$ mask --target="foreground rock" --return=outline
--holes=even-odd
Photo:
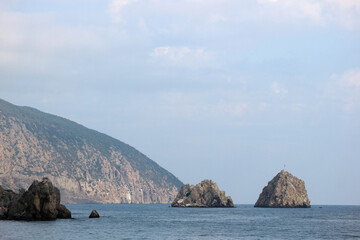
[[[258,199],[254,207],[261,207],[284,208],[310,208],[310,204],[304,182],[286,171],[283,170],[275,176],[268,184],[263,190]]]
[[[100,217],[97,211],[96,210],[92,210],[91,214],[90,214],[89,218],[99,218]]]
[[[34,181],[27,191],[22,190],[17,194],[10,190],[5,190],[0,187],[0,219],[19,220],[54,220],[57,218],[71,218],[71,213],[65,206],[60,204],[60,192],[58,188],[54,187],[52,183],[45,177],[42,182]]]
[[[230,196],[225,196],[225,191],[220,191],[216,183],[210,180],[205,180],[195,186],[187,184],[182,187],[171,205],[173,207],[234,207],[233,201]]]

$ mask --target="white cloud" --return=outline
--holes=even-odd
[[[111,18],[114,22],[120,23],[121,22],[125,22],[123,15],[124,8],[132,3],[137,2],[137,0],[111,0],[109,4],[109,10]]]
[[[48,56],[55,54],[63,54],[67,49],[70,54],[72,50],[86,49],[87,51],[97,49],[103,45],[97,35],[92,29],[86,27],[80,26],[65,25],[57,24],[54,15],[47,13],[25,13],[13,11],[0,7],[0,67],[20,67],[27,64],[32,65],[40,64],[38,65],[49,63]]]
[[[357,69],[352,69],[347,71],[342,75],[340,77],[340,81],[347,86],[355,90],[360,90],[360,68],[355,68]]]
[[[226,92],[226,94],[221,92],[200,92],[193,93],[177,92],[169,92],[162,95],[163,102],[167,104],[168,109],[167,110],[174,118],[184,118],[190,120],[198,120],[202,121],[212,119],[216,119],[220,118],[225,119],[233,118],[237,119],[244,116],[249,107],[248,103],[243,100],[239,95],[241,94],[233,92]]]
[[[276,13],[277,15],[273,14],[274,19],[309,19],[316,24],[322,25],[335,23],[345,28],[352,29],[360,27],[360,0],[300,0],[302,1],[294,0],[258,0],[259,3],[270,8],[268,14]]]
[[[158,47],[154,49],[150,56],[157,57],[163,57],[167,58],[172,61],[177,61],[181,60],[189,54],[190,54],[191,50],[187,47],[176,47],[164,46],[162,47]]]
[[[161,46],[163,47],[158,47],[154,49],[153,50],[150,54],[150,56],[156,59],[158,59],[167,63],[174,64],[189,65],[202,63],[211,60],[211,55],[206,51],[202,48],[190,49],[191,48],[185,46],[181,47]]]
[[[343,105],[344,112],[351,113],[360,110],[360,68],[354,68],[356,69],[351,69],[347,71],[340,75],[332,74],[331,79],[335,80],[334,90],[332,91],[332,95],[336,98],[340,98]]]
[[[273,82],[270,87],[270,88],[272,91],[274,93],[278,95],[285,95],[289,92],[288,91],[285,87],[281,86],[278,82]]]
[[[187,104],[178,106],[172,110],[175,116],[184,116],[190,119],[194,119],[203,120],[210,118],[219,118],[238,117],[242,117],[244,114],[248,106],[246,103],[231,103],[223,101],[211,104],[207,103],[200,104],[193,103],[195,104]]]
[[[273,7],[278,8],[276,12],[282,14],[280,15],[276,16],[281,18],[284,17],[289,18],[287,17],[296,18],[310,18],[310,19],[319,23],[323,22],[323,18],[322,13],[323,8],[320,2],[319,1],[303,0],[299,1],[295,0],[259,0],[257,1],[261,4],[269,4]]]
[[[327,3],[333,4],[341,8],[342,9],[352,9],[358,11],[360,11],[360,1],[358,0],[326,0]]]
[[[109,0],[109,12],[111,19],[115,22],[126,22],[125,9],[128,10],[138,2],[136,12],[139,18],[168,16],[181,17],[185,20],[191,20],[198,25],[199,23],[208,24],[222,24],[230,22],[236,23],[240,21],[246,22],[250,21],[274,23],[284,25],[292,24],[295,22],[314,24],[318,26],[330,25],[334,24],[349,29],[355,29],[360,27],[360,0],[259,0],[255,1],[251,0],[245,0],[241,1],[235,0],[225,0],[221,1],[211,0],[206,1],[200,0],[184,0],[172,1],[150,0],[145,1],[131,0]],[[215,26],[206,25],[211,28]]]

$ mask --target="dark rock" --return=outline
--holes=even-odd
[[[283,170],[275,176],[268,184],[263,190],[258,199],[254,207],[261,207],[284,208],[310,208],[310,202],[308,198],[307,192],[305,188],[305,184],[302,180],[297,178],[288,172]]]
[[[8,209],[11,202],[12,201],[16,198],[17,194],[12,191],[13,190],[9,190],[3,189],[0,185],[0,219],[6,219],[7,217]]]
[[[205,180],[195,186],[187,184],[182,187],[171,205],[173,207],[234,207],[233,201],[230,196],[225,196],[225,191],[220,191],[216,183],[210,180]]]
[[[60,219],[67,219],[71,218],[71,214],[70,210],[67,209],[64,205],[60,204],[58,209],[58,213],[57,218]]]
[[[90,214],[89,218],[99,218],[100,217],[97,211],[96,210],[92,210],[91,214]]]
[[[56,195],[60,193],[55,189],[52,184],[48,179],[44,179],[42,182],[34,181],[27,191],[23,194],[21,196],[18,200],[14,202],[10,205],[8,215],[9,219],[20,220],[52,220],[56,219],[58,212],[57,207],[61,203],[57,202],[61,199]]]
[[[60,191],[55,187],[52,184],[47,178],[44,178],[42,182],[34,181],[27,191],[21,191],[17,194],[9,190],[3,190],[0,186],[0,208],[3,210],[0,210],[0,219],[23,220],[55,220],[59,213],[59,208],[61,212],[60,215],[64,217],[69,216],[70,211],[66,209],[66,207],[60,204]],[[71,212],[70,215],[71,218]]]

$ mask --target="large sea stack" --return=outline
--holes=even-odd
[[[310,208],[310,202],[308,198],[307,192],[305,188],[305,184],[303,180],[299,179],[286,171],[283,170],[275,176],[268,184],[263,190],[258,199],[254,207],[286,208]]]
[[[24,188],[30,185],[34,179],[40,180],[44,177],[48,177],[60,190],[62,194],[62,202],[67,203],[87,203],[91,202],[104,203],[170,203],[175,197],[183,183],[172,174],[134,148],[118,140],[63,118],[42,112],[33,108],[16,106],[0,99],[0,184],[3,188],[12,189]]]
[[[60,198],[61,200],[60,191],[45,177],[42,182],[34,181],[27,191],[22,190],[18,193],[14,193],[13,191],[3,189],[0,185],[0,219],[19,220],[54,220],[57,218],[71,218],[71,213],[64,205],[60,204]]]
[[[173,207],[225,207],[229,208],[234,206],[233,202],[230,196],[225,196],[225,192],[220,190],[215,182],[209,180],[205,180],[195,186],[187,184],[182,187],[171,205]]]

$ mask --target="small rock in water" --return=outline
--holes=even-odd
[[[96,210],[92,210],[91,214],[90,214],[89,218],[99,218],[100,217],[97,211]]]
[[[57,218],[60,219],[67,219],[71,218],[71,213],[64,205],[60,204],[58,209],[58,213]]]

